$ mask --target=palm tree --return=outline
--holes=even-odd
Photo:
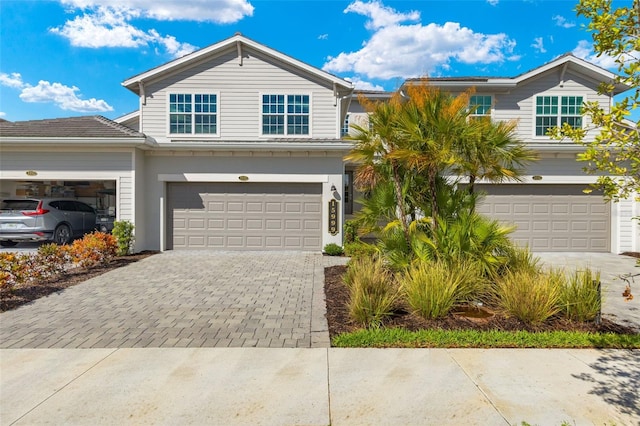
[[[403,146],[403,141],[398,130],[398,118],[403,106],[398,96],[394,96],[389,102],[383,102],[373,103],[363,98],[359,101],[370,111],[369,118],[369,128],[366,129],[357,125],[351,125],[356,133],[349,138],[355,141],[354,147],[345,159],[359,163],[356,173],[355,183],[360,189],[371,190],[379,183],[390,181],[394,189],[397,208],[397,216],[406,239],[409,243],[409,223],[402,188],[402,182],[405,172],[400,161],[395,157],[394,153]]]
[[[536,153],[526,147],[524,143],[518,139],[515,132],[517,122],[493,121],[486,119],[472,119],[470,122],[471,128],[464,138],[460,138],[455,141],[455,148],[458,161],[452,166],[452,171],[457,174],[468,178],[468,187],[469,193],[473,194],[475,190],[475,184],[478,179],[496,183],[507,181],[520,181],[526,165],[537,159]]]

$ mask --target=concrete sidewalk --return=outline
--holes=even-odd
[[[640,421],[640,351],[465,349],[348,349],[326,348],[305,349],[231,348],[127,348],[119,349],[0,349],[0,425],[64,424],[69,425],[175,424],[210,425],[518,425],[523,421],[540,425],[560,425],[564,420],[572,425],[602,424],[613,425],[638,425]]]

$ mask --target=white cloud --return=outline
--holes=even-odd
[[[368,2],[364,2],[360,0],[356,0],[347,7],[344,11],[344,13],[353,12],[368,17],[370,20],[366,23],[365,27],[369,29],[375,30],[392,25],[395,25],[407,21],[418,21],[420,18],[420,13],[416,11],[412,11],[408,13],[399,13],[392,8],[383,5],[380,1],[376,0]]]
[[[546,53],[547,51],[544,47],[543,37],[537,37],[535,38],[534,39],[534,43],[530,45],[538,52],[541,53]]]
[[[6,113],[2,111],[0,111],[0,117],[5,117],[6,115]]]
[[[344,79],[351,82],[352,82],[357,90],[365,90],[382,91],[386,90],[382,86],[366,81],[361,80],[358,76],[350,77]]]
[[[41,80],[36,87],[25,87],[20,95],[21,99],[26,102],[30,102],[53,103],[62,109],[79,112],[96,112],[113,111],[113,108],[103,100],[98,100],[94,98],[87,100],[80,99],[76,93],[80,91],[76,86],[71,87],[58,83],[52,83]]]
[[[160,34],[154,29],[145,31],[133,25],[131,21],[137,18],[149,18],[161,20],[175,19],[224,23],[235,22],[246,15],[236,15],[233,11],[244,10],[248,16],[253,13],[253,7],[244,0],[217,1],[213,3],[201,1],[192,1],[187,3],[180,1],[117,0],[104,1],[83,0],[61,0],[73,13],[78,9],[82,10],[83,14],[66,21],[64,25],[50,29],[51,32],[67,38],[73,46],[92,48],[117,47],[135,48],[156,45],[173,57],[181,57],[196,50],[196,47],[188,43],[179,42],[174,36]],[[210,17],[212,11],[218,12]]]
[[[116,9],[122,9],[135,10],[142,17],[160,20],[179,20],[205,22],[212,22],[222,24],[234,23],[248,16],[253,16],[254,7],[247,0],[188,0],[108,0],[61,0],[62,4],[70,8],[85,9],[93,9],[103,6]]]
[[[572,53],[576,56],[603,68],[610,69],[615,69],[618,65],[613,57],[607,55],[603,55],[597,56],[593,50],[591,43],[585,40],[580,40],[577,47],[573,49]]]
[[[514,60],[512,53],[516,43],[503,33],[495,34],[477,33],[467,27],[461,27],[459,23],[449,22],[442,25],[432,23],[425,26],[421,24],[401,25],[391,19],[392,23],[376,30],[360,50],[353,52],[343,52],[334,57],[329,57],[323,68],[331,72],[353,72],[364,75],[369,78],[388,79],[396,77],[406,78],[432,74],[439,69],[446,69],[453,60],[469,64],[478,64],[499,63],[505,60]]]
[[[499,0],[487,0],[487,4],[488,3],[492,6],[496,6],[499,2]]]
[[[327,40],[329,38],[329,34],[325,34],[327,33],[323,34],[322,34],[317,37],[320,40]]]
[[[5,73],[0,73],[0,85],[22,90],[19,96],[24,102],[31,103],[52,103],[64,110],[80,112],[98,112],[113,111],[113,109],[106,101],[93,98],[86,100],[81,99],[78,95],[80,89],[74,86],[70,87],[59,83],[51,83],[42,79],[36,87],[22,81],[22,76],[18,73],[7,74]]]
[[[21,74],[17,73],[5,74],[7,73],[0,73],[0,85],[7,86],[7,87],[16,88],[20,89],[25,86],[22,80]]]
[[[568,20],[564,17],[560,15],[556,15],[552,18],[556,25],[565,28],[570,28],[575,27],[576,24],[574,22],[566,21]]]
[[[73,46],[94,48],[105,47],[137,47],[147,45],[152,39],[151,35],[130,25],[127,20],[132,18],[130,11],[120,9],[118,10],[100,6],[95,12],[76,17],[72,20],[67,22],[61,27],[50,29],[52,33],[58,34],[68,39]]]

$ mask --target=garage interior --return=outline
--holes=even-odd
[[[113,223],[116,218],[116,180],[0,180],[0,199],[17,198],[67,198],[81,201],[95,208],[97,212],[97,221],[98,229],[104,232],[110,232],[113,228]]]

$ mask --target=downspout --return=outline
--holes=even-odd
[[[563,87],[564,79],[565,74],[568,67],[568,62],[565,62],[563,65],[562,70],[561,68],[560,80],[559,82],[561,87]]]
[[[143,108],[146,104],[146,96],[145,89],[143,81],[138,81],[138,84],[140,96],[139,117],[139,123],[138,130],[140,133],[144,133],[143,128]]]
[[[238,60],[238,64],[239,66],[243,66],[242,46],[242,45],[241,41],[237,41],[236,43],[237,47]]]

